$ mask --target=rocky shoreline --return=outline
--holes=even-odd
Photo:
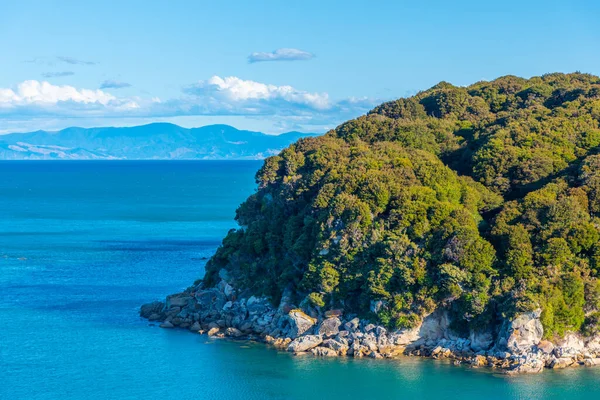
[[[511,321],[504,321],[497,332],[490,331],[472,332],[464,338],[451,331],[448,313],[441,308],[424,318],[422,323],[415,328],[392,331],[351,314],[344,314],[342,310],[330,310],[321,314],[312,309],[300,309],[292,304],[291,290],[285,291],[280,304],[276,309],[267,299],[237,293],[224,272],[222,279],[215,288],[206,288],[200,283],[180,293],[168,296],[165,302],[158,301],[143,305],[139,312],[143,318],[159,322],[162,328],[181,328],[215,337],[261,341],[277,348],[298,354],[310,353],[316,356],[330,357],[341,356],[383,358],[393,358],[403,355],[429,357],[437,359],[450,359],[455,364],[466,364],[475,367],[489,367],[506,374],[538,373],[547,368],[558,369],[567,367],[600,365],[600,334],[590,338],[584,338],[572,333],[555,343],[543,340],[543,329],[538,311],[521,314]]]

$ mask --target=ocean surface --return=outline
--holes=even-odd
[[[481,370],[453,366],[440,361],[416,359],[387,360],[319,359],[308,356],[297,357],[256,344],[213,339],[183,331],[161,329],[138,317],[139,306],[185,288],[202,275],[204,265],[228,230],[235,227],[234,215],[236,207],[255,190],[254,175],[261,163],[252,161],[240,162],[129,162],[111,161],[97,162],[24,162],[0,162],[0,399],[355,399],[561,399],[600,399],[600,368],[585,368],[546,372],[533,376],[505,377]]]

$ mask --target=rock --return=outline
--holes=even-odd
[[[322,346],[325,347],[329,348],[335,351],[340,355],[346,355],[349,349],[349,346],[343,342],[332,339],[327,339],[323,341]]]
[[[330,348],[318,346],[310,350],[312,354],[316,355],[317,356],[334,357],[338,355],[338,353],[334,350]]]
[[[572,365],[574,362],[572,358],[568,358],[564,357],[566,358],[558,358],[554,359],[550,365],[550,368],[555,369],[563,369],[568,367]]]
[[[288,285],[284,290],[282,294],[278,310],[285,314],[289,313],[293,308],[292,302],[294,293],[293,286],[294,285]]]
[[[543,372],[544,367],[544,363],[540,360],[536,359],[526,363],[518,364],[514,365],[512,368],[508,369],[505,373],[510,375],[521,374],[526,374],[539,373]]]
[[[386,336],[384,335],[388,332],[387,331],[384,327],[380,326],[377,326],[375,330],[375,333],[377,337]]]
[[[360,322],[359,318],[355,318],[345,323],[344,326],[345,330],[349,331],[350,332],[354,332],[358,329]]]
[[[584,361],[584,365],[588,367],[596,366],[600,365],[600,358],[586,358]]]
[[[379,313],[379,311],[387,305],[386,302],[385,302],[381,300],[371,300],[370,303],[370,311],[375,314]]]
[[[324,320],[319,327],[318,333],[324,337],[331,337],[336,336],[339,332],[339,328],[342,322],[336,317],[331,317]]]
[[[364,346],[362,346],[358,341],[354,341],[350,347],[348,351],[348,355],[350,355],[356,358],[363,357],[364,354],[367,354],[368,350],[369,349]]]
[[[190,331],[197,332],[201,330],[202,328],[199,322],[194,322],[189,329]]]
[[[375,351],[378,350],[378,345],[376,340],[374,336],[367,336],[362,339],[361,344],[367,348],[371,351]]]
[[[218,275],[223,281],[228,282],[230,281],[230,277],[228,271],[222,268],[222,269],[219,270]]]
[[[383,356],[379,353],[375,351],[371,351],[371,353],[369,355],[370,358],[379,359],[383,358]]]
[[[420,339],[419,328],[406,329],[402,329],[390,335],[390,341],[395,345],[401,346],[405,346],[415,342]]]
[[[370,323],[366,325],[363,330],[366,334],[367,333],[375,329],[377,327],[374,324]]]
[[[543,334],[543,327],[540,320],[541,310],[537,310],[530,312],[521,314],[511,321],[505,321],[498,336],[497,342],[497,346],[501,348],[506,348],[509,352],[517,354],[524,354],[541,341]]]
[[[165,321],[159,325],[162,328],[172,328],[175,326],[169,321]]]
[[[475,352],[483,351],[487,350],[492,347],[493,343],[493,337],[492,332],[488,331],[471,331],[469,336],[470,344],[470,348]]]
[[[289,337],[294,339],[302,335],[307,332],[313,327],[316,322],[313,318],[307,315],[300,310],[293,310],[287,315],[290,326]]]
[[[549,341],[545,340],[543,340],[538,343],[537,348],[544,354],[552,354],[555,347],[554,344]]]
[[[197,291],[195,295],[195,298],[199,308],[203,312],[213,312],[217,313],[221,311],[224,305],[227,301],[226,296],[222,292],[215,288],[205,290]]]
[[[342,316],[343,312],[341,309],[332,309],[334,310],[329,310],[325,312],[324,316],[328,318],[331,317],[338,317],[338,318]]]
[[[176,294],[168,296],[167,295],[166,302],[166,308],[179,307],[183,307],[187,306],[189,302],[193,299],[188,293],[178,293],[180,294]]]
[[[422,323],[418,328],[418,335],[420,339],[425,342],[436,342],[442,339],[449,337],[449,333],[450,319],[446,310],[438,309],[424,318]]]
[[[596,352],[600,352],[600,334],[596,334],[587,340],[585,346],[589,351]]]
[[[165,305],[164,303],[159,301],[154,302],[142,305],[140,309],[140,316],[144,318],[150,319],[151,316],[160,315]],[[156,320],[158,319],[154,319],[152,320]]]
[[[215,327],[214,327],[210,329],[207,334],[209,335],[207,336],[215,336],[218,332],[219,334],[220,329],[221,328]]]
[[[153,313],[148,317],[146,318],[150,321],[158,321],[162,319],[162,314]]]
[[[266,313],[270,309],[270,305],[269,300],[263,297],[259,298],[260,297],[251,296],[246,303],[246,307],[248,312],[250,316],[258,315],[260,316]]]
[[[230,327],[225,330],[225,335],[231,337],[237,338],[243,336],[244,334],[239,330],[233,327]]]
[[[309,350],[320,345],[323,341],[322,337],[318,335],[306,335],[297,338],[292,341],[288,346],[287,351],[294,352],[304,352]]]
[[[476,355],[471,361],[471,365],[475,366],[476,367],[482,367],[487,365],[487,358],[481,355]]]
[[[566,335],[563,339],[558,342],[554,350],[554,354],[555,354],[557,358],[569,357],[573,357],[582,352],[585,348],[583,340],[575,334],[571,333]]]

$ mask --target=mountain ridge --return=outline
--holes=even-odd
[[[300,138],[315,136],[319,134],[292,131],[276,135],[269,135],[261,132],[237,129],[226,124],[218,124],[192,128],[185,128],[175,124],[159,122],[130,127],[107,127],[89,128],[71,127],[56,131],[47,131],[41,130],[22,133],[12,133],[0,136],[0,159],[7,160],[40,159],[69,159],[73,160],[100,159],[126,159],[133,160],[156,159],[211,159],[215,160],[236,159],[262,159],[275,154]]]

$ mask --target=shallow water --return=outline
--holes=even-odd
[[[308,356],[295,357],[260,345],[212,339],[182,331],[160,329],[137,317],[140,305],[184,288],[202,275],[203,266],[229,228],[235,227],[234,210],[255,188],[253,176],[261,164],[257,162],[55,162],[0,162],[0,346],[0,399],[317,399],[321,398],[444,399],[479,397],[493,399],[600,398],[600,369],[579,368],[531,376],[507,377],[437,361],[408,358],[393,360],[318,359]]]

